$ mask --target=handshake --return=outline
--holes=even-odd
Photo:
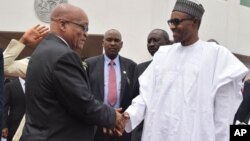
[[[130,117],[129,118],[129,114],[127,112],[121,113],[122,108],[117,108],[119,109],[115,109],[116,113],[116,124],[115,128],[111,129],[103,128],[103,132],[106,134],[118,136],[122,136],[125,128],[125,126]]]

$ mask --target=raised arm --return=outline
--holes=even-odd
[[[28,61],[27,59],[15,60],[22,51],[26,45],[27,46],[34,48],[35,48],[38,43],[48,34],[48,28],[44,26],[36,25],[36,26],[26,31],[20,39],[19,41],[12,39],[11,41],[3,53],[4,63],[4,72],[5,76],[19,77],[17,76],[25,77],[26,75],[26,71],[28,63]]]

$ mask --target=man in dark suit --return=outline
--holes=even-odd
[[[85,12],[81,8],[65,3],[57,6],[52,12],[51,17],[50,29],[51,33],[41,42],[33,53],[29,62],[26,77],[26,121],[21,140],[22,141],[93,141],[94,137],[94,125],[102,126],[104,127],[122,129],[124,126],[121,121],[122,117],[118,110],[116,111],[111,107],[100,102],[94,98],[90,91],[89,86],[88,78],[86,73],[82,66],[81,60],[76,51],[82,49],[87,37],[88,25],[88,18]]]
[[[7,138],[7,141],[12,141],[12,139],[16,131],[25,112],[25,104],[24,85],[25,81],[23,79],[19,78],[11,81],[9,83],[5,84],[4,101],[3,123],[2,136],[5,138]]]
[[[161,29],[153,29],[149,34],[147,40],[147,48],[152,57],[156,53],[160,46],[167,45],[173,44],[171,43],[173,42],[169,40],[169,36],[167,32],[165,30]],[[138,78],[141,75],[151,62],[153,60],[151,60],[138,64],[137,69],[138,67]]]
[[[122,37],[119,31],[115,29],[112,29],[107,31],[104,35],[104,37],[102,45],[104,49],[105,54],[87,59],[85,61],[87,65],[88,74],[91,86],[91,89],[94,95],[97,99],[102,101],[106,104],[116,108],[121,107],[124,111],[130,104],[131,100],[128,99],[132,96],[132,88],[134,81],[134,75],[136,67],[136,63],[129,59],[123,57],[118,54],[122,47],[123,42],[122,41]],[[95,141],[130,141],[131,134],[123,133],[125,134],[121,137],[108,136],[102,133],[102,127],[98,127],[95,136]],[[114,67],[116,80],[115,83],[115,92],[116,94],[114,103],[110,102],[111,89],[110,86],[112,86],[111,81],[111,74],[112,66]],[[110,63],[113,61],[114,65]]]
[[[165,30],[161,29],[153,29],[149,34],[147,40],[147,48],[152,57],[153,56],[159,48],[160,46],[165,45],[169,45],[173,43],[169,40],[169,36],[168,34]],[[152,60],[148,61],[138,64],[137,69],[137,77],[136,75],[137,80],[134,87],[134,96],[137,96],[139,93],[139,84],[138,79],[140,75],[144,72],[151,62]],[[141,141],[142,132],[143,128],[143,122],[137,126],[132,132],[132,134],[131,141]]]
[[[4,69],[3,66],[3,58],[2,49],[0,49],[0,121],[2,121],[3,106],[3,80],[4,82],[3,69]],[[0,129],[2,129],[2,122],[0,122]],[[1,137],[0,140],[1,141]]]
[[[239,121],[238,122],[247,124],[249,123],[250,113],[250,80],[246,80],[248,81],[245,81],[244,85],[243,94],[243,100],[239,107],[235,117],[235,120]]]

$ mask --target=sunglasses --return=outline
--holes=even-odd
[[[184,21],[193,20],[193,18],[188,18],[180,19],[174,18],[176,19],[171,19],[167,21],[169,26],[173,26],[171,25],[177,26]]]

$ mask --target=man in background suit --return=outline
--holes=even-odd
[[[169,36],[168,34],[165,30],[161,29],[153,29],[149,34],[147,40],[147,48],[152,57],[156,53],[160,46],[165,45],[169,45],[173,43],[169,40]],[[143,128],[143,122],[137,126],[132,132],[131,141],[141,141],[142,132]],[[139,78],[139,77],[144,71],[148,67],[152,60],[148,61],[138,64],[137,69],[137,74],[136,78]],[[135,84],[134,91],[134,96],[137,96],[139,93],[139,84],[138,79],[137,79]]]
[[[250,113],[250,80],[247,80],[246,82],[245,80],[244,87],[242,95],[243,93],[243,102],[242,100],[241,104],[238,109],[235,117],[235,118],[237,125],[239,121],[241,124],[245,123],[243,124],[247,124],[249,123]]]
[[[94,125],[102,126],[104,127],[121,129],[125,126],[122,123],[122,116],[119,111],[96,100],[90,91],[87,74],[83,68],[81,60],[76,51],[83,48],[85,42],[87,37],[88,25],[88,18],[85,12],[80,8],[64,2],[56,7],[51,14],[51,18],[50,29],[51,33],[41,42],[33,53],[29,62],[26,78],[26,121],[22,136],[20,141],[70,141],[68,140],[77,141],[92,141],[94,137]]]
[[[0,121],[2,121],[3,106],[3,85],[4,81],[3,68],[4,70],[3,65],[3,58],[2,49],[0,49]],[[0,122],[0,129],[2,129],[2,122]],[[1,141],[1,137],[0,140]]]
[[[105,32],[103,41],[102,45],[104,49],[105,54],[98,56],[93,57],[86,59],[88,73],[91,89],[95,97],[99,100],[110,106],[117,108],[121,107],[125,110],[131,102],[129,99],[132,95],[132,88],[134,81],[134,75],[136,67],[136,63],[129,59],[123,57],[118,54],[122,47],[123,43],[121,33],[115,29],[111,29]],[[103,134],[102,127],[98,127],[95,136],[95,141],[130,141],[131,134],[124,133],[123,137],[118,137],[110,136]],[[109,76],[110,76],[109,72],[111,69],[111,61],[114,62],[115,75],[116,79],[116,85],[115,89],[116,93],[115,103],[111,103],[109,99],[109,86],[111,85]]]
[[[25,112],[25,103],[24,86],[25,80],[19,77],[19,79],[17,79],[13,80],[5,85],[4,100],[4,104],[3,121],[3,125],[2,134],[3,138],[7,138],[7,141],[12,141],[12,139],[18,127]]]
[[[164,45],[168,45],[172,44],[172,41],[169,40],[169,36],[167,32],[165,30],[161,29],[153,29],[149,34],[147,40],[147,46],[148,52],[152,55],[150,56],[154,56],[154,54],[158,51],[159,47]],[[137,67],[138,69],[138,78],[141,75],[151,62],[152,60],[148,61],[147,61],[140,64],[139,63]]]

